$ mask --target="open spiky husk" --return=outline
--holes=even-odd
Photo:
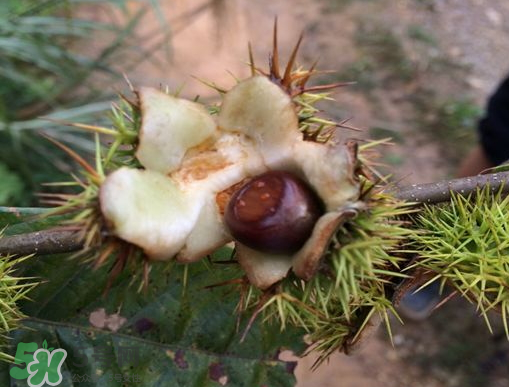
[[[337,156],[349,161],[342,173],[353,182],[351,187],[364,186],[360,194],[353,191],[334,197],[334,181],[330,181],[328,197],[333,197],[327,205],[335,209],[337,204],[355,198],[348,207],[340,210],[332,220],[324,225],[322,235],[317,236],[322,254],[312,258],[312,268],[304,264],[302,272],[296,271],[300,278],[293,274],[279,281],[286,273],[275,279],[276,284],[263,291],[243,286],[249,295],[243,295],[239,310],[250,313],[254,318],[263,312],[265,319],[277,319],[282,329],[291,325],[305,329],[321,355],[320,361],[339,348],[347,353],[361,339],[364,331],[378,319],[388,321],[388,313],[392,311],[391,289],[396,279],[401,278],[400,257],[396,252],[408,231],[402,225],[400,216],[409,212],[410,208],[386,195],[368,179],[370,167],[367,154],[362,147],[360,157],[355,142],[339,148]],[[83,128],[105,135],[112,136],[114,140],[109,146],[97,140],[96,165],[92,167],[76,156],[84,171],[83,176],[75,179],[74,184],[82,188],[81,192],[73,196],[57,197],[58,208],[52,213],[70,213],[71,217],[63,226],[78,230],[84,242],[84,250],[78,255],[94,262],[95,267],[109,263],[114,277],[130,262],[135,268],[143,268],[142,283],[148,283],[149,262],[144,250],[116,236],[101,211],[99,195],[105,176],[126,167],[135,169],[140,167],[136,154],[139,134],[143,126],[141,103],[123,98],[121,105],[115,105],[112,111],[112,128],[94,127]],[[346,85],[342,83],[319,86],[308,86],[309,79],[319,74],[314,65],[308,70],[295,65],[300,38],[284,70],[280,71],[275,27],[274,45],[269,72],[265,73],[256,67],[251,56],[252,81],[262,84],[268,80],[282,89],[291,97],[303,143],[303,148],[310,148],[300,162],[306,167],[308,153],[317,153],[322,158],[336,157],[324,153],[323,149],[332,149],[337,139],[335,132],[343,126],[352,129],[346,122],[335,122],[322,117],[316,104],[331,97],[330,90]],[[225,126],[237,126],[236,122],[221,120],[221,111],[216,105],[207,109],[213,114],[219,114],[219,123]],[[315,146],[314,144],[327,144],[327,148]]]

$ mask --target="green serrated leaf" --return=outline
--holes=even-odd
[[[109,268],[105,267],[95,271],[63,255],[42,256],[32,259],[21,268],[23,276],[36,276],[45,282],[30,292],[31,300],[20,303],[21,311],[29,316],[24,325],[12,334],[11,354],[15,353],[17,342],[48,342],[52,347],[65,349],[68,355],[62,369],[63,379],[62,386],[71,385],[79,378],[85,386],[137,385],[150,386],[202,386],[227,384],[233,386],[258,386],[265,385],[287,387],[294,386],[295,380],[291,365],[277,358],[280,348],[288,348],[299,354],[305,347],[300,329],[281,333],[278,326],[254,324],[242,344],[240,340],[249,316],[242,318],[238,327],[235,309],[239,301],[239,294],[233,286],[207,287],[241,276],[236,265],[215,264],[214,259],[225,260],[231,255],[230,249],[223,249],[209,261],[204,261],[185,267],[181,265],[154,264],[146,292],[140,293],[131,285],[133,278],[127,269],[104,294],[109,278]],[[110,316],[115,315],[127,319],[116,332],[90,324],[91,313],[102,309]],[[0,385],[23,386],[26,381],[10,379],[6,365],[0,372]],[[27,230],[35,223],[23,223],[21,214],[14,228]],[[187,287],[183,289],[184,271],[188,277]]]

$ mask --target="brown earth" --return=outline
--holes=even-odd
[[[336,95],[337,101],[323,107],[335,119],[351,118],[350,124],[363,129],[362,133],[344,131],[343,137],[376,138],[392,136],[396,145],[382,149],[382,160],[401,184],[433,181],[452,176],[464,153],[475,141],[476,108],[484,106],[486,98],[509,68],[509,2],[481,0],[265,0],[255,1],[241,0],[185,1],[163,2],[162,11],[169,21],[170,33],[167,47],[156,52],[153,58],[128,76],[135,85],[168,85],[176,90],[184,85],[183,94],[191,97],[198,94],[205,98],[214,98],[216,93],[193,78],[212,80],[221,87],[230,87],[235,81],[233,74],[239,77],[247,76],[247,42],[251,41],[258,65],[263,68],[267,63],[274,17],[278,17],[280,47],[283,58],[287,57],[302,30],[306,34],[299,61],[308,66],[319,57],[321,69],[338,70],[336,74],[324,74],[323,81],[358,81],[357,85],[341,89]],[[494,323],[492,336],[471,306],[455,300],[442,308],[430,319],[421,323],[393,324],[393,346],[382,329],[361,351],[351,356],[337,354],[315,372],[309,370],[313,356],[302,359],[297,369],[298,387],[340,387],[466,386],[509,386],[509,346],[503,336],[501,327]],[[140,35],[145,36],[145,47],[160,46],[152,36],[161,27],[156,16],[150,15]]]

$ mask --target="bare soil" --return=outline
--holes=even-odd
[[[324,74],[322,81],[357,81],[356,85],[339,90],[334,103],[323,107],[335,119],[351,118],[350,123],[362,129],[361,133],[346,131],[341,136],[363,139],[391,136],[396,144],[382,149],[381,159],[400,184],[434,181],[452,176],[463,155],[475,142],[475,122],[488,96],[509,68],[509,2],[480,0],[261,0],[256,2],[247,0],[183,1],[162,2],[171,30],[168,52],[162,49],[130,76],[135,85],[168,85],[176,90],[184,85],[183,95],[215,98],[217,94],[191,76],[214,82],[221,87],[230,87],[235,81],[233,74],[239,77],[247,76],[247,42],[251,41],[258,66],[265,68],[268,61],[274,17],[278,17],[280,47],[283,58],[287,58],[301,31],[305,34],[299,61],[308,66],[319,57],[321,69],[336,70],[336,74]],[[390,387],[509,386],[509,346],[500,326],[494,323],[492,335],[471,306],[457,299],[447,304],[429,319],[420,323],[393,324],[393,345],[383,329],[358,353],[351,356],[337,354],[315,372],[309,370],[314,360],[312,356],[302,359],[297,367],[298,387],[366,387],[377,386]],[[149,36],[160,26],[153,14],[140,35],[147,36],[146,47],[157,45]]]

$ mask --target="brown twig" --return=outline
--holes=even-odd
[[[509,179],[509,172],[495,173],[426,184],[418,184],[393,189],[391,193],[396,197],[404,201],[428,204],[435,204],[448,201],[451,197],[451,191],[464,195],[468,195],[475,192],[478,187],[490,186],[493,191],[509,192],[509,184],[505,184]],[[83,248],[83,242],[76,231],[52,229],[6,237],[0,238],[0,255],[14,254],[19,255],[40,254],[53,254],[77,251]]]
[[[21,256],[33,254],[39,254],[37,255],[64,253],[80,250],[83,246],[83,242],[79,232],[75,231],[54,229],[40,231],[10,236],[0,237],[0,255],[14,255]]]
[[[489,185],[491,190],[495,192],[501,189],[503,193],[509,193],[509,184],[505,184],[509,181],[509,171],[489,174],[481,175],[438,182],[426,184],[415,184],[410,186],[394,189],[392,193],[399,199],[409,202],[413,202],[427,204],[435,204],[451,200],[451,191],[466,196],[475,192],[479,188]]]

